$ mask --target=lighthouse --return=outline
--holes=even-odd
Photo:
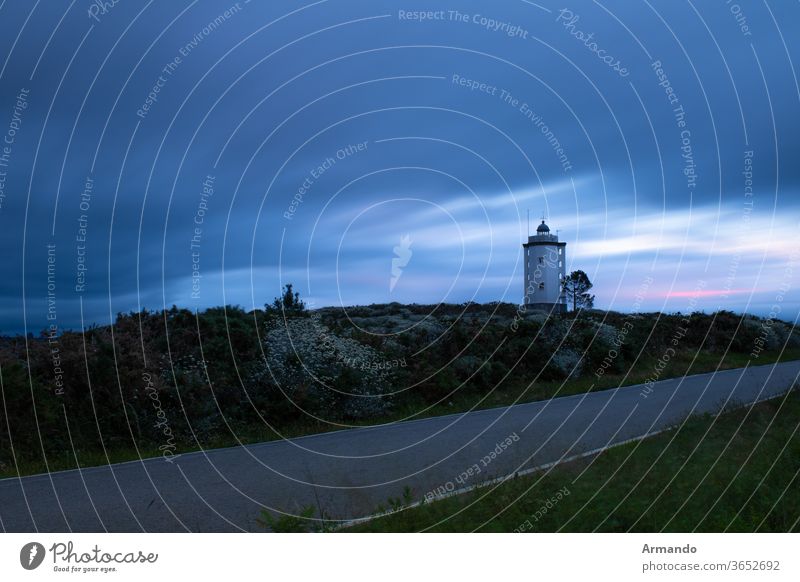
[[[565,252],[566,242],[559,242],[557,235],[553,235],[543,219],[541,223],[537,228],[536,235],[528,235],[528,242],[523,244],[525,265],[524,266],[524,303],[531,308],[556,313],[565,313],[567,309],[566,298],[562,288],[563,281],[565,277]]]

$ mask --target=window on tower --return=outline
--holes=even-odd
[[[544,257],[538,257],[538,260],[539,264],[544,264]]]
[[[539,283],[539,289],[544,289],[545,286],[543,282]]]

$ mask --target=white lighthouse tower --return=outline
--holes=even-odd
[[[567,309],[566,297],[562,289],[562,284],[565,277],[565,252],[566,242],[559,242],[557,235],[551,234],[548,226],[543,219],[537,230],[536,235],[528,236],[528,242],[523,244],[525,265],[524,270],[524,299],[525,305],[533,309],[538,309],[556,313],[564,313]]]

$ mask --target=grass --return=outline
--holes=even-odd
[[[616,447],[596,456],[556,466],[548,471],[515,478],[462,495],[405,509],[344,530],[351,532],[511,532],[518,531],[551,532],[559,531],[576,532],[689,532],[800,532],[800,393],[796,390],[782,397],[732,411],[716,417],[708,415],[691,417],[679,427],[638,442]]]
[[[542,382],[529,386],[524,383],[506,383],[495,389],[487,396],[468,389],[459,392],[446,402],[428,408],[422,400],[394,410],[392,414],[381,418],[377,421],[363,421],[350,426],[366,426],[415,418],[423,418],[542,400],[586,392],[642,383],[652,375],[654,361],[644,360],[626,375],[607,375],[598,380],[593,376],[580,378],[566,382]],[[162,454],[155,445],[144,445],[137,450],[132,447],[108,446],[106,451],[98,450],[66,451],[59,456],[48,455],[47,462],[29,457],[19,461],[17,467],[12,463],[0,463],[0,478],[21,476],[61,470],[89,467],[156,457]],[[209,449],[264,442],[338,430],[344,427],[307,420],[280,427],[280,433],[265,426],[253,427],[233,426],[234,434],[222,434],[203,443],[203,449]],[[688,353],[679,352],[659,378],[665,379],[745,366],[748,362],[753,363],[748,355],[729,352],[724,356],[708,352]],[[788,349],[781,352],[764,352],[753,365],[760,365],[800,359],[800,349]],[[182,446],[175,453],[184,453],[200,450],[200,446]]]

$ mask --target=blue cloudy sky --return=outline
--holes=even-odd
[[[317,306],[397,301],[422,303],[502,300],[519,303],[522,293],[521,249],[530,210],[533,226],[542,215],[567,243],[568,269],[584,269],[595,283],[596,307],[620,310],[730,310],[766,314],[777,304],[782,318],[794,321],[798,313],[800,92],[795,67],[800,52],[792,24],[800,19],[797,2],[584,1],[420,2],[290,1],[8,1],[0,3],[0,216],[5,276],[0,281],[0,331],[39,331],[47,324],[49,283],[60,328],[108,322],[117,312],[176,304],[196,309],[225,303],[260,307],[290,281]],[[392,285],[392,259],[404,236],[410,259]]]

